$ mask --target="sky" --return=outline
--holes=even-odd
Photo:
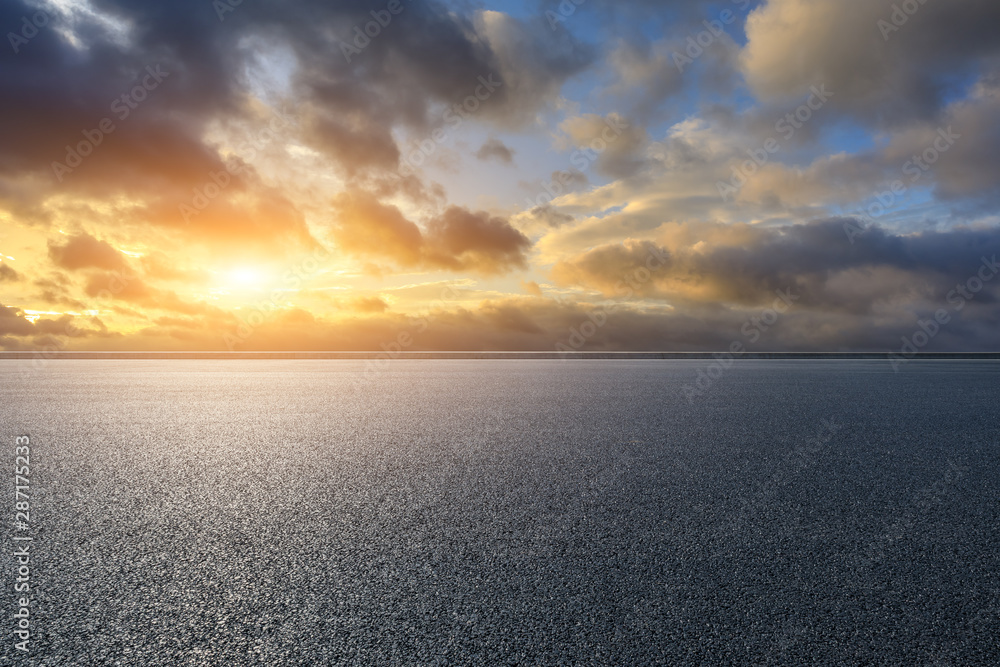
[[[4,0],[0,16],[0,350],[307,350],[880,351],[980,351],[1000,349],[1000,4],[993,0],[470,1],[150,0]]]

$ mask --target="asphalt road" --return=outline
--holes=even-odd
[[[1000,665],[1000,362],[911,362],[895,373],[885,361],[747,361],[711,374],[696,397],[688,390],[711,364],[706,361],[397,361],[371,374],[360,361],[59,361],[24,374],[13,360],[0,362],[0,447],[9,471],[3,495],[14,518],[15,436],[30,435],[30,528],[6,528],[0,573],[5,591],[0,664],[63,665],[515,665],[761,665]],[[15,535],[30,536],[30,653],[15,650]]]

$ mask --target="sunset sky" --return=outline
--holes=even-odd
[[[471,2],[268,0],[106,0],[4,1],[0,16],[0,350],[377,350],[399,346],[411,350],[723,350],[738,342],[750,350],[898,350],[909,341],[927,352],[1000,349],[1000,4],[994,0],[860,0]]]

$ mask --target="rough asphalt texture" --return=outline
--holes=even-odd
[[[53,361],[25,375],[19,362],[0,362],[0,443],[6,468],[3,494],[13,520],[14,437],[31,435],[32,649],[28,659],[13,650],[13,527],[6,523],[0,571],[4,584],[0,664],[61,665],[535,665],[1000,665],[1000,362],[911,362],[895,373],[885,361],[744,361],[725,371],[692,403],[680,391],[710,365],[704,361],[396,361],[372,376],[354,361]]]

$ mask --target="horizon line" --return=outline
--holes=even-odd
[[[720,359],[774,360],[815,359],[882,360],[894,359],[921,360],[1000,360],[1000,351],[988,352],[920,352],[910,355],[902,355],[896,352],[745,352],[736,354],[720,351],[681,352],[655,351],[630,352],[616,351],[394,351],[387,350],[351,351],[62,351],[22,350],[18,351],[0,351],[0,360],[48,359],[317,359],[361,360],[370,359],[390,360],[419,359],[558,359],[685,360]]]

